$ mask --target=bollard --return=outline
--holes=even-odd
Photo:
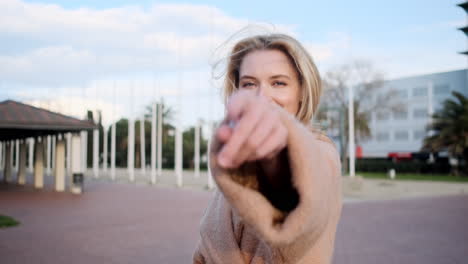
[[[394,180],[396,176],[396,172],[395,169],[391,169],[388,171],[388,175],[391,180]]]

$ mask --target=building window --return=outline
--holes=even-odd
[[[386,141],[388,141],[390,137],[389,132],[378,132],[376,136],[376,140],[381,142]]]
[[[396,131],[395,134],[395,140],[400,141],[407,141],[409,137],[409,135],[408,131]]]
[[[426,135],[426,132],[423,130],[416,130],[414,131],[413,132],[413,139],[415,140],[419,140],[423,139]]]
[[[408,117],[408,112],[406,108],[404,109],[402,109],[398,111],[395,111],[393,114],[394,119],[397,120],[406,120]]]
[[[450,86],[447,84],[439,84],[434,86],[434,90],[433,90],[435,95],[446,95],[450,93]]]
[[[413,117],[418,119],[427,118],[428,114],[428,113],[427,109],[423,108],[417,108],[419,109],[414,109],[413,112]]]
[[[390,117],[390,113],[388,112],[378,112],[376,116],[377,120],[381,121],[385,121],[389,119]]]
[[[408,97],[408,90],[404,89],[401,89],[397,90],[398,97],[401,99],[407,99]]]
[[[423,97],[427,96],[427,87],[415,87],[417,88],[413,88],[412,93],[414,97]]]

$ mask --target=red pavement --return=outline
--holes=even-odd
[[[198,238],[198,229],[199,221],[212,193],[202,191],[124,184],[94,183],[88,185],[85,193],[81,196],[49,191],[36,191],[29,187],[21,187],[0,185],[0,214],[10,215],[22,222],[19,227],[0,229],[0,263],[178,263],[191,263],[191,255]],[[339,228],[335,254],[335,264],[358,263],[362,264],[419,263],[468,263],[468,230],[466,226],[468,217],[468,196],[451,196],[446,197],[390,201],[346,203]]]

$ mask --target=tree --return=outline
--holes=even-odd
[[[162,102],[163,106],[163,117],[162,150],[162,167],[168,169],[174,169],[174,150],[175,141],[174,132],[175,128],[172,124],[174,113],[173,109]],[[127,167],[128,130],[128,119],[120,119],[116,124],[116,166],[121,167]],[[190,127],[183,132],[183,168],[193,168],[194,144],[194,127]],[[150,105],[146,107],[145,118],[145,159],[147,164],[150,164],[151,158],[151,124],[152,106]],[[135,122],[135,167],[141,167],[140,154],[140,124],[141,120],[137,119]],[[200,133],[201,137],[200,142],[200,150],[201,154],[205,153],[207,149],[207,140],[203,138],[202,133]],[[108,147],[110,152],[110,148],[111,128],[108,131],[108,138],[109,142]],[[201,167],[206,167],[206,164],[201,164]]]
[[[464,173],[468,175],[468,166],[465,164],[468,163],[468,98],[459,92],[453,91],[452,94],[455,98],[445,100],[442,109],[433,114],[431,123],[427,127],[428,135],[424,140],[423,149],[435,152],[446,150],[450,153],[451,156],[458,159],[461,158],[465,163]],[[458,171],[455,168],[454,173],[458,175]]]
[[[354,107],[355,135],[357,143],[364,141],[372,136],[372,132],[369,125],[372,113],[396,112],[401,111],[402,106],[398,99],[396,90],[390,89],[382,89],[384,86],[384,77],[383,73],[375,68],[370,62],[363,60],[357,60],[350,63],[340,65],[328,71],[323,78],[324,90],[321,107],[319,111],[318,120],[325,118],[329,121],[328,126],[333,129],[337,129],[341,126],[341,130],[343,141],[341,151],[343,169],[347,171],[348,125],[348,93],[351,86],[354,90],[354,97],[353,101]],[[339,114],[333,116],[327,115],[326,112],[332,109]]]

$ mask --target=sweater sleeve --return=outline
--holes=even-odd
[[[283,123],[288,130],[287,157],[289,167],[286,174],[281,176],[290,177],[292,186],[298,197],[284,195],[279,199],[296,199],[296,205],[289,211],[281,210],[271,202],[274,198],[265,196],[259,189],[258,174],[247,164],[238,169],[232,170],[226,170],[217,165],[216,156],[222,146],[214,138],[212,141],[210,157],[210,167],[215,180],[221,192],[232,207],[247,225],[248,223],[260,238],[273,248],[272,252],[276,252],[284,262],[288,262],[292,259],[299,260],[312,249],[318,241],[328,241],[328,246],[333,245],[336,228],[341,211],[341,176],[339,156],[333,144],[327,137],[314,134],[291,115],[282,109],[278,108]]]

